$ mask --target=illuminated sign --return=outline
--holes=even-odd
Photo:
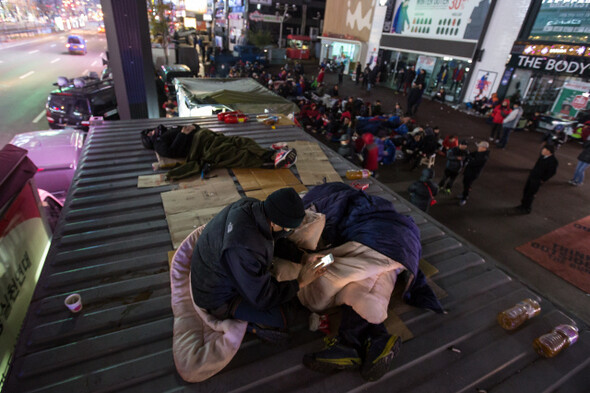
[[[562,45],[558,44],[552,45],[535,45],[527,44],[524,48],[521,53],[525,55],[544,56],[552,57],[561,55],[590,57],[590,46],[574,45]]]
[[[578,75],[586,77],[590,77],[590,62],[586,59],[575,58],[559,59],[537,56],[513,55],[510,63],[515,65],[520,68],[532,69],[537,70],[546,71],[554,73],[562,73],[574,75]]]
[[[590,1],[584,0],[544,0],[538,13],[530,33],[529,40],[541,40],[557,42],[582,43],[587,43],[590,36]]]

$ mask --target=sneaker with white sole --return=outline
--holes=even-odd
[[[289,168],[295,164],[297,159],[297,153],[295,149],[284,150],[278,151],[276,155],[274,164],[276,169],[283,168]]]

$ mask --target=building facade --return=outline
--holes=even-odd
[[[536,0],[531,3],[525,23],[519,35],[512,46],[509,59],[505,68],[498,90],[499,95],[509,97],[519,97],[527,111],[532,112],[548,113],[564,119],[572,119],[581,111],[590,109],[590,2],[585,0],[575,1],[553,0]]]

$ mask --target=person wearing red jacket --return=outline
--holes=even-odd
[[[501,105],[497,105],[493,110],[491,115],[492,117],[493,125],[489,139],[491,141],[495,140],[498,144],[500,136],[500,132],[502,129],[504,118],[508,116],[511,111],[510,106],[510,102],[508,99],[504,99]]]
[[[364,143],[363,152],[362,150],[363,160],[363,168],[373,172],[374,177],[379,166],[378,157],[378,146],[374,142],[374,135],[367,132],[362,135],[362,139]]]

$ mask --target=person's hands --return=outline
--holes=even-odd
[[[184,126],[181,131],[184,134],[190,134],[195,128],[195,126],[193,125],[186,125],[188,126]]]
[[[315,268],[315,267],[320,261],[320,259],[325,255],[317,254],[304,254],[301,261],[302,268],[297,279],[300,288],[302,288],[314,281],[317,278],[323,275],[327,271],[327,267]]]

